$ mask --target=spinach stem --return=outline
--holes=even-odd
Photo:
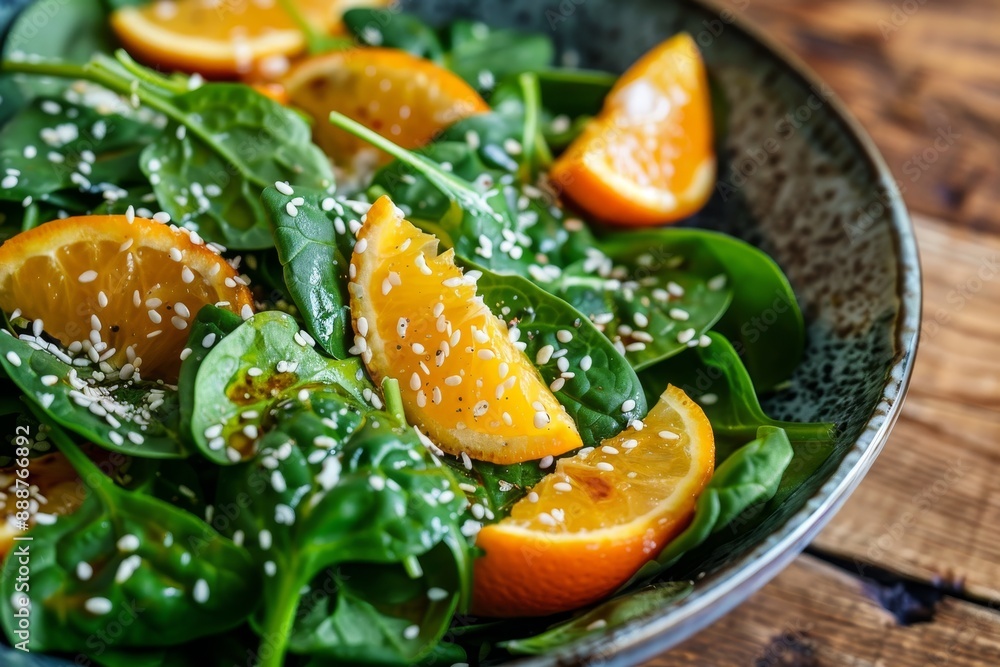
[[[391,377],[385,377],[382,382],[382,390],[387,411],[395,416],[403,425],[407,424],[398,380]]]
[[[183,125],[224,160],[235,167],[247,181],[264,188],[267,184],[256,177],[251,169],[237,156],[217,141],[203,125],[192,120],[191,116],[171,103],[162,93],[143,86],[161,85],[151,83],[147,77],[140,77],[128,71],[116,71],[117,62],[105,56],[94,60],[82,66],[64,62],[47,62],[3,61],[1,70],[5,72],[88,80],[123,96],[134,96],[143,104],[162,113],[179,125]]]
[[[22,231],[27,231],[39,225],[39,216],[40,218],[38,203],[32,202],[27,208],[26,206],[24,217],[22,221]]]
[[[294,575],[283,577],[283,584],[278,590],[278,595],[273,606],[267,609],[264,626],[261,633],[261,645],[268,647],[267,651],[261,650],[260,667],[282,667],[299,602],[299,592],[301,585]],[[289,563],[287,569],[283,568],[284,572],[294,572],[295,568]]]
[[[484,211],[491,212],[492,210],[470,183],[446,171],[431,161],[413,152],[403,148],[359,123],[336,111],[331,111],[329,118],[331,124],[382,150],[426,177],[442,192],[452,198],[476,205]]]
[[[540,129],[541,103],[541,96],[540,87],[537,75],[532,72],[526,72],[518,75],[518,81],[521,91],[525,109],[525,117],[522,138],[523,159],[519,171],[519,176],[522,182],[527,183],[533,182],[536,174],[536,166],[546,169],[551,165],[552,157]]]

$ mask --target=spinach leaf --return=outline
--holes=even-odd
[[[99,193],[100,189],[122,190],[137,180],[139,152],[160,132],[155,127],[128,117],[102,111],[60,98],[37,98],[15,116],[0,132],[0,170],[7,177],[0,198],[20,202],[26,198],[42,198],[50,193],[65,189]]]
[[[669,234],[662,234],[660,245],[636,242],[626,235],[615,235],[587,251],[588,258],[566,268],[551,284],[542,286],[571,304],[598,325],[637,371],[706,341],[701,338],[723,315],[731,304],[731,290],[712,281],[718,276],[725,277],[723,265],[699,243],[672,243]]]
[[[829,423],[797,423],[774,420],[764,414],[747,371],[733,345],[722,334],[709,333],[710,344],[647,370],[642,375],[647,394],[665,386],[667,382],[678,386],[700,403],[708,416],[717,439],[744,442],[755,435],[761,426],[777,427],[784,430],[792,442],[815,442],[833,444],[834,425]]]
[[[622,589],[626,589],[640,582],[648,581],[664,572],[684,555],[703,543],[709,536],[726,528],[743,514],[767,502],[777,493],[783,475],[793,458],[793,449],[784,430],[775,427],[763,426],[758,430],[757,438],[737,450],[720,465],[698,499],[695,515],[688,527],[665,547],[654,561],[650,561],[639,570]]]
[[[289,650],[356,664],[369,661],[391,664],[410,663],[431,649],[443,634],[457,605],[467,597],[470,583],[470,552],[457,527],[465,501],[453,477],[422,445],[416,433],[389,413],[369,410],[338,384],[322,384],[278,402],[260,444],[260,455],[253,461],[226,469],[220,480],[219,501],[242,507],[233,524],[264,571],[264,601],[254,625],[278,655],[263,664],[280,665],[286,642]]]
[[[117,373],[107,374],[90,366],[80,366],[69,363],[70,357],[55,344],[23,333],[24,341],[4,330],[0,335],[0,366],[26,396],[58,424],[79,434],[101,447],[139,457],[158,458],[178,458],[188,455],[179,440],[179,410],[177,394],[173,388],[150,381],[121,380]]]
[[[305,120],[296,113],[243,84],[210,83],[195,87],[195,83],[182,77],[164,77],[133,62],[122,50],[113,59],[99,54],[83,66],[66,63],[5,61],[4,70],[34,75],[85,79],[131,99],[134,106],[145,106],[167,117],[167,125],[140,154],[140,166],[156,195],[159,206],[176,222],[197,230],[204,238],[238,249],[258,249],[272,246],[271,231],[258,194],[264,187],[281,180],[317,188],[331,188],[333,181],[332,168],[322,151],[311,142],[311,131]]]
[[[161,206],[176,221],[194,223],[202,236],[236,249],[269,248],[273,243],[267,215],[259,198],[262,188],[285,179],[308,187],[325,188],[332,186],[333,178],[328,159],[311,141],[311,129],[299,115],[245,85],[219,83],[207,84],[173,98],[168,103],[176,110],[165,131],[142,154],[141,166],[153,187]],[[177,133],[183,127],[183,136]]]
[[[536,461],[531,461],[509,465],[504,465],[471,459],[469,468],[461,459],[448,457],[444,460],[451,466],[453,472],[463,485],[463,489],[471,501],[483,505],[485,521],[500,520],[508,515],[512,506],[519,500],[550,471],[543,470]]]
[[[284,279],[292,299],[302,315],[307,330],[328,354],[340,359],[346,358],[353,334],[350,322],[349,296],[347,292],[348,269],[355,239],[350,227],[360,225],[359,216],[369,205],[336,198],[323,191],[298,188],[292,197],[270,187],[263,192],[262,200],[274,226],[274,239],[280,261],[284,269]]]
[[[481,92],[489,92],[500,79],[508,75],[539,70],[550,66],[554,58],[555,50],[551,39],[545,35],[523,32],[511,29],[496,29],[478,21],[457,20],[449,25],[449,42],[450,50],[446,57],[447,66]]]
[[[443,63],[444,51],[435,31],[415,16],[401,12],[396,8],[383,9],[367,8],[354,8],[345,12],[343,16],[344,26],[361,42],[368,45],[400,49],[438,63]]]
[[[478,292],[492,312],[505,320],[510,328],[517,328],[526,353],[536,364],[542,376],[575,422],[585,446],[596,446],[602,440],[620,432],[631,422],[646,415],[647,407],[642,387],[635,373],[606,337],[601,334],[592,323],[564,301],[544,291],[521,276],[496,274],[465,260],[460,260],[467,268],[482,271],[478,282]]]
[[[803,317],[788,281],[772,258],[753,246],[722,233],[688,228],[671,228],[662,230],[629,233],[631,242],[641,246],[669,248],[673,245],[702,244],[726,269],[727,283],[733,291],[732,304],[718,324],[718,330],[731,340],[744,361],[758,393],[773,389],[789,378],[800,361],[805,342],[805,331]]]
[[[693,591],[693,583],[685,581],[668,581],[650,585],[628,594],[611,599],[580,615],[562,622],[535,636],[502,642],[501,646],[516,655],[538,655],[571,643],[595,632],[607,632],[639,618],[651,616],[661,612],[666,605],[679,602]]]
[[[178,381],[178,393],[180,428],[180,434],[188,444],[195,445],[196,440],[193,436],[192,422],[195,411],[195,389],[198,372],[209,352],[215,345],[243,324],[242,318],[228,310],[211,305],[205,305],[197,314],[191,324],[187,347],[192,351],[181,364]]]
[[[541,95],[541,102],[546,111],[554,115],[563,115],[573,118],[597,115],[602,108],[604,100],[619,77],[608,72],[588,70],[546,69],[533,72],[538,79]]]
[[[277,311],[259,312],[215,345],[202,360],[195,379],[191,428],[194,441],[203,455],[222,466],[255,456],[260,434],[266,425],[273,404],[314,385],[326,383],[345,387],[357,401],[367,404],[371,400],[379,400],[366,378],[358,357],[342,361],[331,360],[316,352],[291,316]]]
[[[5,633],[12,643],[19,641],[16,611],[30,605],[32,650],[82,652],[94,651],[94,637],[101,635],[111,619],[117,619],[122,633],[113,640],[118,647],[145,647],[168,646],[224,631],[241,623],[257,604],[258,576],[247,553],[191,515],[157,499],[118,488],[81,451],[60,427],[50,422],[52,439],[78,471],[86,486],[84,503],[74,514],[57,518],[54,523],[37,526],[30,531],[31,595],[18,584],[18,557],[11,557],[4,563],[2,583]]]

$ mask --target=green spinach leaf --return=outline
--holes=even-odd
[[[435,31],[415,16],[401,12],[397,9],[353,8],[344,13],[343,21],[348,30],[361,42],[370,46],[393,48],[404,50],[416,56],[428,59],[441,64],[444,59],[444,50]]]
[[[575,421],[585,446],[594,446],[624,429],[631,422],[646,415],[647,407],[644,393],[636,374],[607,338],[600,333],[592,323],[564,301],[544,291],[526,279],[516,275],[500,275],[463,260],[466,267],[483,272],[478,281],[478,292],[491,310],[520,332],[520,339],[529,358],[534,360],[544,380],[549,383],[556,397]]]
[[[21,334],[27,339],[16,338],[5,330],[0,334],[0,365],[25,395],[54,421],[104,448],[143,458],[178,458],[188,455],[179,438],[179,410],[177,392],[173,388],[150,381],[121,380],[117,373],[107,374],[93,367],[72,364],[68,355],[55,344],[28,334]]]
[[[664,388],[667,382],[678,386],[701,404],[712,425],[716,438],[732,442],[744,442],[755,435],[761,426],[777,427],[784,430],[792,442],[815,442],[833,444],[834,425],[830,423],[798,423],[775,420],[764,414],[747,371],[733,345],[722,335],[714,332],[709,335],[710,344],[679,356],[661,365],[648,369],[642,375],[647,394]]]
[[[288,290],[304,321],[307,330],[327,353],[339,359],[346,358],[353,334],[350,322],[349,296],[347,292],[348,269],[355,239],[352,229],[360,225],[359,218],[369,205],[336,198],[323,191],[297,188],[292,195],[283,194],[274,188],[267,188],[261,198],[274,226],[274,237]]]
[[[18,585],[18,556],[9,557],[4,565],[2,583],[5,633],[12,643],[19,641],[16,611],[30,604],[31,626],[30,647],[40,651],[88,652],[94,650],[93,638],[101,636],[111,620],[117,620],[122,633],[112,641],[117,648],[168,646],[221,632],[240,624],[257,604],[257,574],[247,553],[191,515],[157,499],[118,488],[82,452],[60,427],[50,422],[52,439],[75,467],[86,485],[84,504],[74,513],[30,530],[31,594]]]
[[[220,481],[219,500],[243,508],[233,524],[264,571],[264,602],[254,624],[265,641],[277,642],[277,654],[264,665],[279,665],[284,648],[349,663],[404,664],[418,659],[438,642],[458,604],[469,595],[470,553],[458,526],[465,500],[454,479],[425,448],[414,431],[386,412],[371,411],[339,384],[322,384],[277,403],[260,444],[260,455],[253,461],[226,469]]]
[[[333,384],[347,388],[357,401],[367,404],[372,400],[381,401],[366,378],[359,359],[336,361],[324,357],[315,350],[292,317],[278,311],[266,311],[257,314],[215,345],[202,360],[194,382],[191,424],[192,436],[198,448],[206,457],[220,465],[228,465],[254,456],[272,404],[317,384]]]
[[[496,29],[478,21],[457,20],[449,25],[449,42],[450,50],[446,57],[447,66],[473,86],[484,93],[491,91],[499,80],[508,75],[539,70],[551,66],[555,53],[554,46],[550,38],[544,35],[508,29]]]
[[[680,601],[693,591],[692,582],[682,581],[668,581],[649,585],[639,590],[611,599],[580,615],[558,624],[535,636],[502,642],[501,646],[516,655],[538,655],[566,645],[596,632],[608,632],[636,619],[659,614],[668,605]]]

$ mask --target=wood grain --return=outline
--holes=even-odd
[[[914,210],[973,229],[1000,232],[1000,171],[997,167],[997,137],[1000,133],[1000,2],[990,0],[723,0],[722,5],[746,6],[740,13],[805,60],[847,103],[876,140]],[[938,140],[950,135],[951,142]]]
[[[939,606],[936,622],[902,627],[867,594],[862,583],[853,576],[810,556],[802,556],[770,585],[706,631],[685,642],[671,652],[648,663],[647,667],[728,667],[736,665],[759,667],[925,667],[929,665],[969,667],[1000,664],[1000,612],[951,598],[945,599]]]

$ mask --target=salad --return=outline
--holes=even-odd
[[[766,415],[757,397],[785,390],[804,350],[804,321],[787,280],[772,258],[738,239],[697,226],[713,190],[726,115],[692,38],[681,33],[652,49],[622,75],[567,67],[548,37],[461,20],[433,27],[395,7],[298,0],[245,2],[85,0],[48,14],[43,2],[26,9],[9,34],[0,75],[0,286],[4,492],[2,626],[10,649],[64,656],[77,665],[487,665],[546,651],[648,614],[686,595],[719,552],[749,539],[829,454],[834,426],[779,421]]]

